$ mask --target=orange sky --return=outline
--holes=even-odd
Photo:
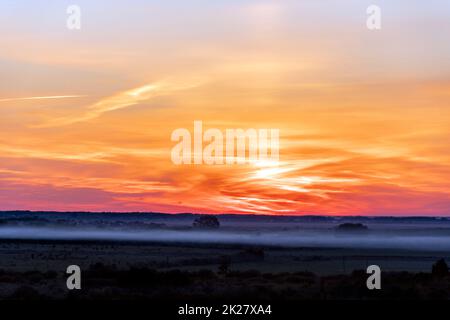
[[[38,7],[26,8],[25,2],[0,4],[0,32],[3,40],[0,49],[0,209],[189,212],[285,214],[394,215],[450,215],[450,151],[448,147],[450,134],[450,7],[442,2],[433,2],[424,9],[420,1],[412,1],[418,6],[405,13],[400,4],[381,1],[385,13],[382,30],[373,32],[365,28],[366,5],[354,0],[342,6],[334,2],[324,6],[312,1],[227,1],[191,6],[175,1],[171,4],[150,4],[136,0],[136,6],[112,3],[106,15],[100,4],[79,0],[83,15],[81,31],[70,31],[65,28],[65,7],[49,1]],[[275,166],[271,163],[258,162],[245,165],[173,165],[170,158],[171,132],[179,127],[193,130],[193,120],[202,120],[205,128],[280,128],[280,162]]]

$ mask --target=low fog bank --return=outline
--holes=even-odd
[[[127,241],[173,243],[249,245],[287,247],[332,248],[362,248],[422,250],[429,251],[445,251],[450,250],[450,235],[446,234],[437,235],[433,233],[426,234],[402,233],[371,232],[351,233],[342,233],[332,229],[311,231],[305,230],[297,232],[289,231],[257,231],[249,232],[222,230],[198,230],[194,229],[186,230],[141,230],[135,231],[125,230],[73,229],[61,228],[7,226],[0,228],[0,239],[7,240],[47,240],[90,241]]]

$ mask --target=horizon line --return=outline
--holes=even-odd
[[[0,213],[15,212],[40,213],[63,213],[102,214],[151,214],[174,215],[202,215],[225,216],[248,216],[271,217],[289,217],[293,218],[298,217],[323,217],[346,218],[441,218],[450,219],[450,213],[448,216],[428,215],[370,215],[366,214],[356,215],[343,215],[321,214],[309,214],[287,215],[279,215],[259,213],[255,214],[249,213],[205,213],[183,212],[172,213],[168,212],[140,211],[70,211],[41,210],[0,210]]]

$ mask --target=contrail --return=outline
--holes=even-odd
[[[200,79],[184,79],[184,81],[177,80],[166,81],[162,81],[151,83],[135,88],[119,92],[111,96],[100,99],[99,101],[86,107],[82,113],[77,116],[72,116],[57,118],[55,118],[42,124],[33,126],[35,128],[62,126],[90,120],[98,117],[105,113],[129,107],[143,102],[157,96],[172,94],[176,92],[186,90],[197,87],[202,83]]]
[[[31,100],[36,100],[55,99],[60,99],[75,98],[86,97],[83,95],[63,95],[59,96],[42,96],[30,97],[14,98],[0,99],[0,102],[16,101]]]

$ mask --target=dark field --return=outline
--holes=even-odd
[[[249,217],[219,216],[220,228],[197,228],[192,226],[196,216],[190,215],[173,216],[134,214],[97,214],[90,216],[83,214],[19,213],[2,213],[0,235],[0,299],[126,299],[159,299],[175,301],[206,300],[220,301],[247,298],[259,301],[341,299],[448,299],[450,295],[450,277],[446,274],[431,274],[433,263],[442,258],[450,262],[450,223],[444,219],[347,218],[343,219],[306,217],[298,218]],[[369,291],[366,286],[366,267],[373,264],[379,265],[383,271],[382,290]],[[82,289],[69,291],[66,286],[66,268],[70,265],[79,265],[82,273]],[[350,222],[354,225],[356,221],[367,226],[367,230],[339,230],[339,225]]]

